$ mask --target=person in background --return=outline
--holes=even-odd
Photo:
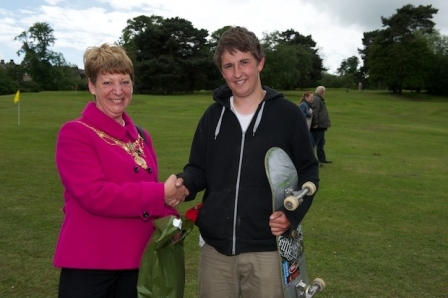
[[[310,130],[312,121],[313,111],[311,107],[314,97],[313,98],[313,93],[310,91],[306,91],[303,95],[300,102],[299,107],[305,117],[308,129],[309,130]],[[315,146],[314,141],[310,132],[310,139],[313,149]]]
[[[187,200],[193,200],[197,193],[205,189],[202,206],[199,210],[195,222],[205,243],[201,249],[199,268],[199,297],[251,297],[264,298],[283,297],[280,270],[273,270],[279,266],[276,237],[297,226],[302,220],[312,204],[313,197],[309,197],[294,211],[272,210],[272,192],[265,172],[264,159],[267,151],[274,146],[284,149],[291,158],[297,170],[300,185],[309,180],[319,185],[318,164],[312,148],[305,120],[298,106],[272,89],[261,84],[260,75],[265,63],[265,57],[259,41],[255,34],[242,27],[231,27],[221,35],[213,58],[227,84],[213,91],[213,103],[206,110],[199,122],[193,139],[189,160],[182,173],[178,174],[179,182],[186,186],[190,194]]]
[[[303,94],[303,95],[300,102],[299,107],[305,117],[307,124],[309,130],[311,128],[311,124],[313,113],[313,109],[312,111],[311,105],[314,99],[312,91],[308,91]]]
[[[99,47],[88,48],[84,54],[84,66],[89,90],[95,99],[87,103],[79,118],[69,121],[62,126],[57,137],[56,154],[56,164],[64,190],[63,220],[54,255],[54,266],[60,268],[59,298],[94,298],[105,297],[124,298],[137,297],[137,280],[141,256],[154,229],[152,222],[156,218],[178,214],[175,208],[189,194],[185,187],[175,185],[176,176],[172,175],[164,182],[159,182],[157,159],[150,135],[142,129],[144,139],[125,110],[132,100],[134,73],[132,62],[121,47],[104,44]]]
[[[313,110],[313,115],[311,127],[311,132],[316,148],[317,157],[320,164],[325,163],[330,163],[333,161],[327,160],[326,155],[324,150],[325,142],[325,134],[328,128],[331,127],[331,123],[325,103],[324,96],[326,90],[324,86],[318,86],[315,92],[313,97],[313,101],[311,106]]]

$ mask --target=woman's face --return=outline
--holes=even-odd
[[[129,74],[109,73],[100,73],[97,77],[95,84],[90,81],[88,82],[90,92],[96,97],[96,106],[108,116],[118,121],[121,121],[122,114],[127,106],[129,105],[132,99],[132,94],[133,90],[132,81]]]
[[[313,95],[314,94],[309,94],[309,95],[305,97],[305,100],[310,103],[312,103],[314,98]]]

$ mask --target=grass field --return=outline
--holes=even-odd
[[[352,90],[348,93],[342,90],[327,90],[326,100],[333,126],[327,133],[326,154],[334,162],[321,168],[321,186],[313,205],[304,220],[305,248],[310,278],[321,277],[327,282],[327,289],[318,297],[448,297],[448,99],[413,93],[396,95],[386,92],[365,91],[361,93]],[[56,297],[59,271],[52,267],[52,257],[62,218],[62,190],[54,162],[55,139],[59,128],[65,121],[78,117],[86,102],[92,98],[87,92],[44,92],[20,94],[20,126],[17,117],[17,105],[13,104],[13,95],[0,97],[0,297],[11,298],[39,298]],[[210,92],[190,95],[168,96],[135,95],[128,112],[136,123],[146,128],[152,135],[158,156],[161,170],[160,179],[165,180],[169,174],[180,172],[188,158],[190,143],[199,118],[211,101]],[[198,232],[196,227],[185,243],[187,272],[185,297],[197,297]],[[298,102],[300,91],[285,92],[291,100]],[[181,211],[199,202],[201,198],[180,206]]]

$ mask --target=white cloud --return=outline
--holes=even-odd
[[[62,0],[45,0],[45,3],[49,5],[57,5],[59,3],[63,3],[66,1]]]

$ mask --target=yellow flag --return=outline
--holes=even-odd
[[[15,104],[19,102],[20,95],[20,91],[18,90],[16,93],[15,97],[14,98],[14,102]]]

